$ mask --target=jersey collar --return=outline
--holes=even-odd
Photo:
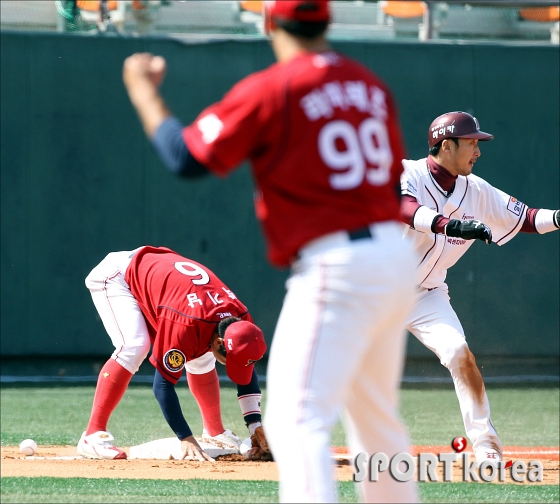
[[[453,175],[442,166],[439,164],[432,158],[428,156],[427,159],[427,163],[428,171],[436,187],[444,196],[449,197],[452,195],[455,188],[455,183],[458,177]]]

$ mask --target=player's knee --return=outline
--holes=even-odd
[[[86,287],[90,290],[94,290],[98,289],[102,287],[106,279],[107,262],[110,268],[114,261],[111,257],[115,254],[114,252],[108,254],[101,262],[92,269],[85,279],[85,283]]]
[[[140,357],[141,355],[141,361],[143,361],[147,356],[151,346],[151,343],[149,339],[150,338],[146,338],[138,348],[137,352]]]
[[[474,355],[467,346],[465,351],[463,352],[462,357],[462,361],[464,366],[467,367],[476,367],[476,360]]]
[[[115,353],[114,356],[127,370],[134,374],[139,370],[140,366],[147,356],[151,346],[149,338],[145,338],[144,340],[134,342],[134,344],[128,344],[124,346]]]
[[[448,368],[451,369],[458,366],[464,365],[465,362],[469,361],[474,358],[473,354],[471,353],[467,343],[463,338],[457,340],[455,345],[449,347],[441,359],[442,364]]]
[[[106,279],[99,268],[99,264],[89,273],[85,279],[85,284],[87,288],[91,291],[99,290],[103,288]]]
[[[94,289],[96,283],[95,270],[92,270],[85,279],[85,286],[90,290]]]

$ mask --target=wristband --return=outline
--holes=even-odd
[[[416,211],[413,217],[413,227],[418,231],[426,233],[433,233],[432,229],[432,225],[435,219],[440,215],[434,210],[432,210],[425,206],[420,206]]]
[[[535,216],[535,227],[538,233],[542,234],[550,232],[555,231],[559,228],[558,223],[558,210],[539,209]]]
[[[241,411],[244,418],[250,415],[261,414],[260,401],[261,403],[261,393],[257,394],[252,394],[238,397],[238,400]]]

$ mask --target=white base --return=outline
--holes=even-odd
[[[128,459],[163,459],[167,460],[174,459],[179,460],[182,458],[181,443],[179,439],[175,437],[156,440],[130,447],[129,455]],[[207,454],[213,458],[220,456],[231,454],[239,454],[239,450],[219,447],[212,444],[204,442],[199,438],[195,438],[201,447]]]
[[[130,447],[128,459],[145,459],[180,460],[182,456],[180,439],[174,437],[155,440],[139,445]],[[250,438],[245,439],[238,450],[231,448],[224,448],[208,443],[202,441],[200,437],[195,437],[200,446],[207,454],[213,458],[220,456],[241,453],[243,456],[251,447],[251,443]],[[344,453],[331,453],[331,459],[341,461],[346,461],[352,464],[353,458],[350,454]],[[53,458],[67,459],[80,458],[82,457],[55,457]],[[41,459],[44,457],[26,457],[26,459]]]

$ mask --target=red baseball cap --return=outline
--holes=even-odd
[[[267,348],[263,333],[256,325],[247,321],[239,321],[231,324],[227,328],[224,335],[224,345],[226,352],[226,371],[229,378],[235,383],[241,385],[247,385],[251,380],[253,371],[254,363],[262,358]]]
[[[273,18],[277,18],[285,20],[308,22],[328,22],[330,19],[330,11],[329,6],[330,0],[271,0],[263,2],[266,17]]]
[[[479,123],[476,118],[465,112],[460,111],[456,111],[443,114],[438,117],[431,123],[428,133],[428,139],[429,147],[432,147],[447,138],[473,138],[482,141],[489,141],[495,137],[491,134],[480,131]]]

